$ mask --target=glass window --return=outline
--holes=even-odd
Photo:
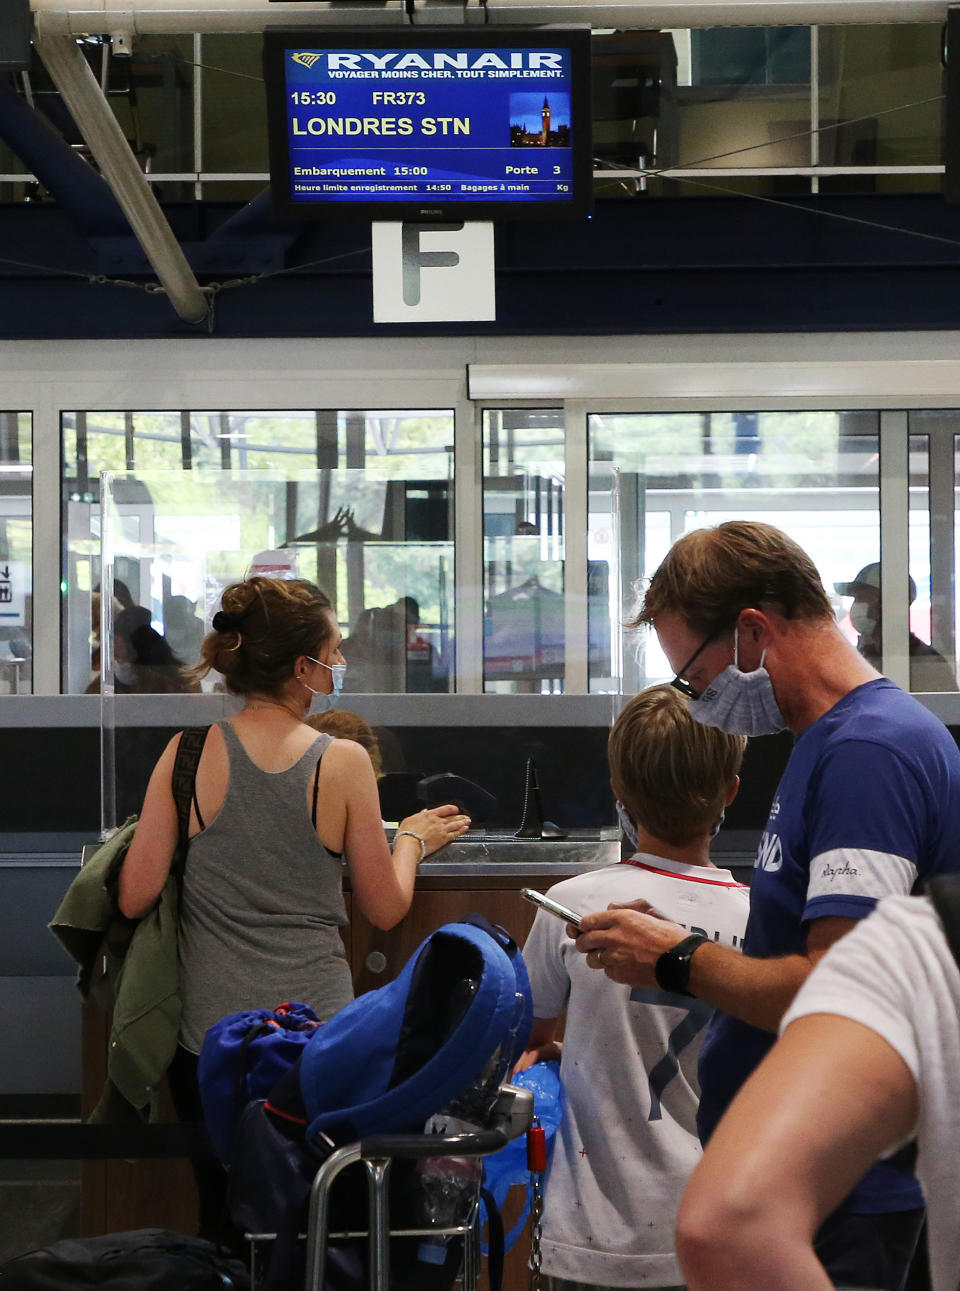
[[[677,54],[672,33],[631,31],[595,35],[591,43],[592,143],[595,169],[641,169],[674,165],[678,160],[677,96]],[[596,179],[595,195],[621,196],[641,191],[640,180],[607,181]]]
[[[914,692],[941,692],[957,690],[955,653],[952,633],[945,634],[943,628],[948,625],[951,615],[941,613],[941,607],[952,607],[952,576],[946,598],[941,588],[936,599],[938,608],[934,614],[932,526],[930,495],[931,463],[931,434],[909,434],[909,521],[908,642],[910,665],[910,689]],[[915,418],[911,413],[911,424],[923,427],[923,416]],[[932,414],[939,421],[945,414]],[[882,642],[882,635],[877,632],[878,642]]]
[[[256,35],[236,33],[207,34],[202,37],[203,93],[202,131],[203,170],[208,173],[252,173],[268,171],[266,114],[262,73],[262,39]],[[222,188],[218,185],[204,195],[214,198],[222,197]]]
[[[64,626],[64,690],[73,694],[100,688],[100,471],[119,471],[115,485],[114,614],[127,610],[171,644],[183,666],[197,662],[197,647],[223,583],[245,575],[259,553],[281,552],[279,563],[318,583],[330,596],[340,620],[349,661],[345,691],[446,691],[454,688],[453,531],[453,417],[450,411],[421,410],[324,411],[65,413],[62,421],[65,528],[63,579],[68,590]],[[243,490],[230,492],[235,478],[244,478]]]
[[[32,692],[33,615],[32,604],[32,429],[30,413],[0,412],[0,695]]]
[[[960,413],[950,410],[924,410],[909,413],[909,626],[910,690],[917,692],[956,691],[957,687],[957,639],[955,593],[956,580],[955,437],[960,428]]]
[[[21,158],[8,147],[4,142],[0,141],[0,176],[5,177],[0,179],[0,202],[11,203],[23,201],[28,190],[35,196],[37,189],[36,184],[22,181],[20,177],[26,175],[27,169]]]
[[[820,160],[823,165],[866,166],[927,165],[941,162],[942,105],[941,31],[937,24],[893,24],[878,26],[836,27],[818,28],[820,63]]]
[[[622,690],[623,607],[620,574],[620,544],[631,540],[622,523],[620,508],[620,470],[603,462],[591,462],[589,468],[587,547],[588,690],[592,693],[620,694]]]
[[[501,693],[561,693],[564,687],[565,660],[563,495],[565,478],[563,416],[559,410],[489,410],[484,413],[483,460],[484,627],[484,690]]]
[[[939,191],[941,175],[910,170],[942,163],[941,23],[807,27],[789,26],[594,32],[591,56],[595,190],[598,197],[699,195],[719,190],[760,195],[823,192]],[[188,32],[136,37],[131,57],[115,57],[108,37],[90,36],[78,40],[141,166],[166,200],[192,200],[199,193],[216,200],[244,203],[264,191],[268,154],[260,37],[251,33],[208,33],[198,36]],[[76,149],[87,148],[41,63],[34,58],[25,91]],[[27,168],[8,146],[0,145],[0,198],[18,202],[46,196],[34,181],[17,182]],[[810,166],[853,171],[849,173],[796,174]],[[604,178],[603,171],[648,171],[635,177]],[[663,171],[671,167],[690,172],[680,180]],[[871,175],[868,168],[903,168]],[[731,175],[760,168],[774,173]]]
[[[108,96],[122,128],[143,168],[147,173],[168,174],[190,172],[195,169],[193,134],[194,92],[193,41],[190,35],[139,36],[134,42],[130,58],[110,57],[108,65]],[[189,189],[172,185],[162,190],[164,196],[189,198]]]
[[[808,28],[778,27],[774,28],[721,28],[690,32],[689,83],[678,88],[679,116],[678,163],[685,168],[730,167],[789,167],[810,165],[810,33]]]
[[[876,413],[804,412],[592,414],[589,419],[590,462],[616,462],[620,469],[619,539],[624,610],[628,619],[639,589],[655,570],[673,542],[688,531],[732,519],[752,519],[774,524],[792,536],[813,558],[851,641],[858,639],[836,586],[879,555],[879,425]],[[627,693],[672,675],[653,633],[626,636],[623,661],[624,689]]]
[[[193,38],[190,34],[140,35],[134,40],[130,56],[115,56],[109,38],[97,36],[84,37],[77,40],[144,174],[160,176],[190,176],[195,169],[193,133],[195,70],[193,64]],[[40,60],[35,56],[23,82],[27,99],[50,119],[71,146],[89,158],[87,143]],[[159,180],[158,195],[168,200],[187,200],[193,197],[193,184]]]

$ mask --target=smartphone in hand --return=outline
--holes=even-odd
[[[532,889],[522,888],[520,895],[525,899],[551,914],[579,928],[581,921],[581,915],[560,904],[548,896]]]

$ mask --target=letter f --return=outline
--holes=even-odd
[[[420,248],[420,233],[431,231],[459,231],[463,229],[463,222],[455,223],[422,224],[403,222],[402,227],[402,288],[403,304],[412,307],[418,305],[421,299],[421,268],[436,267],[456,267],[460,262],[459,253],[451,251],[425,251]]]

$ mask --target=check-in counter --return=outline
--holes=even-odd
[[[545,889],[564,877],[619,860],[618,833],[611,829],[609,838],[601,838],[599,831],[575,831],[565,840],[520,840],[504,833],[488,834],[473,830],[467,840],[454,843],[420,869],[412,910],[400,924],[388,931],[376,929],[356,911],[351,913],[348,948],[353,971],[355,989],[358,994],[376,987],[393,978],[423,939],[438,926],[476,912],[505,928],[521,945],[532,923],[536,908],[519,896],[521,887]]]

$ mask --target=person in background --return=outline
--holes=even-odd
[[[178,1114],[184,1120],[202,1120],[196,1077],[198,1056],[207,1028],[225,1015],[286,1000],[304,1001],[324,1021],[354,997],[341,931],[347,921],[342,890],[343,868],[349,872],[354,902],[374,927],[390,929],[409,911],[420,861],[463,833],[470,821],[451,805],[417,813],[401,821],[391,855],[381,822],[376,782],[369,755],[358,744],[315,732],[304,721],[314,703],[325,709],[338,692],[343,667],[339,629],[327,596],[305,581],[253,577],[228,587],[201,650],[201,671],[215,669],[245,705],[236,716],[211,726],[199,762],[180,901],[179,944],[182,987],[181,1038],[168,1078]],[[178,828],[171,779],[179,736],[172,738],[151,775],[137,831],[119,873],[119,906],[128,918],[142,917],[159,897],[174,859]],[[225,1208],[225,1174],[216,1162],[196,1162],[203,1232],[220,1232]]]
[[[881,581],[881,567],[879,562],[872,562],[859,571],[853,580],[833,584],[838,595],[854,598],[849,611],[850,624],[859,635],[858,651],[879,670],[882,664]],[[957,681],[952,667],[940,652],[910,631],[908,637],[910,665],[910,690],[918,692],[957,691]],[[917,589],[913,577],[908,577],[909,605],[916,601]]]
[[[99,693],[99,677],[101,664],[102,606],[102,595],[101,584],[97,583],[91,593],[91,683],[88,687],[86,693]],[[123,610],[138,608],[127,585],[119,579],[114,579],[111,608],[114,621]]]
[[[164,634],[172,649],[179,659],[192,666],[198,662],[200,645],[205,634],[203,620],[196,615],[196,602],[183,595],[173,595],[166,600],[163,607],[164,623]]]
[[[116,694],[193,693],[200,691],[199,681],[184,670],[181,661],[174,653],[165,637],[152,628],[150,610],[142,606],[132,606],[119,611],[114,620],[114,689]],[[100,693],[100,677],[96,675],[87,688],[87,693]]]
[[[376,776],[378,780],[383,774],[382,758],[378,738],[373,728],[359,715],[348,710],[336,708],[325,713],[309,716],[306,720],[306,724],[316,731],[328,733],[336,738],[355,741],[367,750]]]
[[[350,691],[373,693],[398,693],[447,691],[447,677],[434,646],[421,635],[419,602],[412,596],[404,596],[387,605],[368,608],[361,612],[350,635],[344,642],[344,654],[351,667]]]
[[[960,753],[948,730],[935,716],[877,672],[843,635],[812,560],[785,533],[759,522],[733,521],[688,533],[674,544],[649,583],[637,623],[652,624],[675,675],[672,685],[692,697],[691,714],[699,721],[726,731],[758,736],[788,728],[797,737],[760,842],[750,896],[750,917],[742,955],[704,939],[691,946],[686,929],[643,908],[595,913],[584,919],[576,943],[590,963],[620,982],[644,988],[665,977],[717,1009],[701,1051],[699,1129],[705,1144],[737,1091],[773,1045],[778,1026],[798,990],[820,958],[885,896],[914,894],[930,876],[960,870]],[[816,1235],[817,1256],[838,1285],[902,1291],[923,1221],[923,1200],[909,1154],[899,1153],[873,1167],[822,1223]]]
[[[960,972],[934,907],[927,897],[890,897],[829,951],[804,984],[784,1017],[780,1040],[749,1079],[718,1126],[682,1200],[677,1231],[678,1253],[691,1291],[739,1291],[746,1286],[771,1291],[828,1291],[834,1285],[814,1252],[814,1236],[820,1224],[875,1160],[916,1135],[918,1176],[926,1197],[929,1264],[933,1291],[955,1291],[960,1282],[960,1221],[956,1212],[960,1184]]]
[[[122,610],[115,620],[115,658],[114,669],[116,693],[183,693],[200,691],[199,681],[185,672],[182,660],[176,656],[166,638],[151,626],[150,611],[141,606]]]
[[[710,1008],[702,1002],[658,986],[634,991],[591,971],[555,916],[539,911],[524,950],[533,992],[535,1020],[529,1046],[517,1069],[559,1055],[567,1105],[546,1186],[541,1263],[554,1291],[591,1287],[675,1288],[681,1281],[672,1241],[679,1197],[701,1152],[695,1126],[698,1091],[696,1060]],[[732,949],[741,943],[748,911],[748,890],[709,860],[710,842],[735,794],[746,741],[697,724],[689,714],[688,701],[670,686],[655,686],[630,700],[611,731],[608,748],[611,783],[633,855],[624,862],[562,881],[549,894],[572,910],[587,910],[644,897],[666,915]],[[567,1019],[563,1044],[556,1039],[562,1014]]]

